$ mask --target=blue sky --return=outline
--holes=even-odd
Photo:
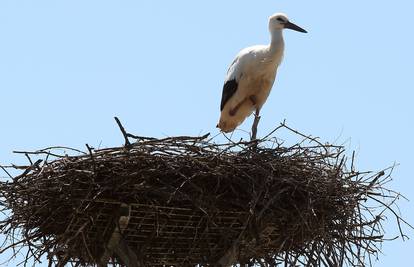
[[[384,1],[235,1],[93,1],[49,1],[43,0],[31,1],[1,0],[0,5],[0,118],[1,124],[0,163],[23,163],[24,159],[12,154],[12,150],[31,150],[53,145],[66,145],[83,149],[85,143],[102,147],[122,144],[122,138],[113,120],[113,116],[119,116],[128,130],[136,134],[160,137],[171,135],[196,135],[207,132],[218,133],[215,127],[218,119],[222,84],[228,65],[239,50],[250,45],[267,43],[269,39],[267,24],[268,16],[275,12],[286,12],[292,21],[308,30],[308,35],[291,31],[285,33],[285,57],[272,92],[262,111],[259,135],[267,133],[284,119],[294,128],[320,137],[324,141],[344,143],[349,150],[357,152],[357,166],[362,170],[378,170],[398,162],[391,187],[414,201],[414,183],[412,179],[413,155],[414,75],[414,38],[412,33],[414,2],[408,0]],[[384,254],[374,266],[405,266],[412,262],[409,256],[414,249],[414,242],[397,240],[383,244]],[[401,210],[409,221],[414,222],[413,203],[401,201]],[[387,225],[386,230],[389,237],[394,237],[395,231]],[[247,121],[240,129],[249,130],[251,121]],[[413,237],[414,231],[407,231]],[[0,262],[6,260],[0,255]]]

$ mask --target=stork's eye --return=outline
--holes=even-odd
[[[282,18],[280,17],[276,19],[281,22],[285,22],[286,21]]]

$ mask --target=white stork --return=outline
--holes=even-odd
[[[219,122],[217,126],[224,132],[231,132],[239,125],[254,111],[257,118],[261,109],[267,98],[273,85],[278,67],[282,60],[284,50],[283,29],[290,29],[301,32],[306,33],[305,30],[289,21],[287,15],[280,13],[276,13],[269,18],[269,30],[271,34],[271,41],[270,45],[259,45],[246,48],[240,51],[235,58],[229,68],[224,83],[221,102],[221,114]]]

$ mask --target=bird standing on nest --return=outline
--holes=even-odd
[[[228,70],[223,89],[221,103],[221,114],[219,122],[217,126],[224,132],[231,132],[239,125],[255,110],[255,121],[253,125],[257,128],[257,124],[259,119],[259,113],[268,96],[273,85],[278,67],[282,60],[284,50],[283,29],[290,29],[301,32],[306,33],[305,30],[291,22],[285,14],[280,13],[276,13],[269,18],[269,30],[271,34],[271,41],[270,45],[259,45],[246,48],[240,51],[230,66]],[[252,127],[252,140],[256,133]]]

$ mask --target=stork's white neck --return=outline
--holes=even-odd
[[[271,40],[270,47],[270,51],[274,53],[280,52],[281,49],[283,52],[284,47],[283,30],[284,29],[274,29],[270,31],[271,35]]]
[[[271,41],[266,58],[267,58],[268,62],[275,66],[279,66],[282,60],[284,51],[284,43],[282,29],[278,30],[279,29],[274,29],[270,31],[271,35]]]

